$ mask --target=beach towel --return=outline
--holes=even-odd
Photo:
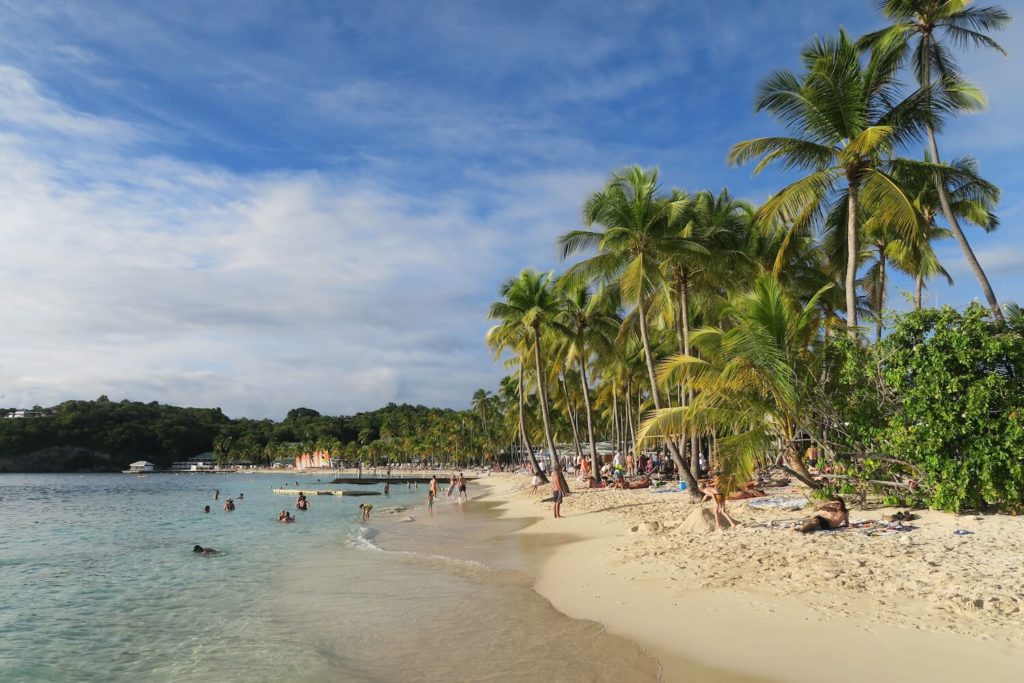
[[[753,508],[758,509],[797,510],[804,508],[809,503],[808,499],[804,497],[796,498],[769,497],[757,498],[747,500],[747,505]]]

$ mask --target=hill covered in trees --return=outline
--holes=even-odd
[[[4,410],[0,420],[0,471],[51,471],[120,470],[133,460],[146,459],[161,467],[212,450],[219,460],[263,464],[313,449],[328,450],[336,459],[378,461],[390,458],[431,457],[463,461],[497,447],[484,438],[483,422],[478,411],[458,411],[420,406],[390,404],[380,409],[349,416],[327,416],[308,408],[293,408],[282,421],[228,418],[219,408],[187,408],[151,402],[111,401],[104,395],[93,401],[68,401],[48,409],[35,411],[36,417],[8,418],[15,410]]]

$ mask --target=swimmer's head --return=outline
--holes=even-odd
[[[195,553],[202,553],[204,549],[203,548],[203,547],[199,545],[195,545],[193,549],[194,554]]]

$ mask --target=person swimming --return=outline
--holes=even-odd
[[[226,502],[224,506],[224,511],[235,511],[235,505],[233,499],[229,498]]]
[[[238,496],[239,501],[244,499],[244,493],[240,493]]]
[[[207,556],[217,554],[220,552],[210,547],[203,548],[203,546],[196,544],[193,549],[193,553],[202,555]]]
[[[286,510],[282,510],[277,521],[285,523],[291,523],[295,521],[295,518]]]
[[[204,508],[204,513],[208,513],[211,511],[211,507],[208,505],[207,504]]]
[[[308,510],[310,506],[308,500],[303,492],[300,491],[296,503],[296,509],[303,510]]]

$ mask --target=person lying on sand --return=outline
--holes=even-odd
[[[796,530],[802,533],[810,533],[822,530],[838,529],[849,525],[849,512],[842,497],[837,497],[836,500],[820,502],[815,505],[817,514],[808,519],[803,525]]]
[[[725,506],[726,497],[717,486],[717,478],[709,480],[702,480],[700,483],[704,485],[700,490],[704,494],[699,506],[701,507],[709,500],[713,500],[715,505],[714,511],[716,530],[722,530],[721,518],[723,517],[729,522],[731,526],[736,526],[736,521],[730,517]]]

